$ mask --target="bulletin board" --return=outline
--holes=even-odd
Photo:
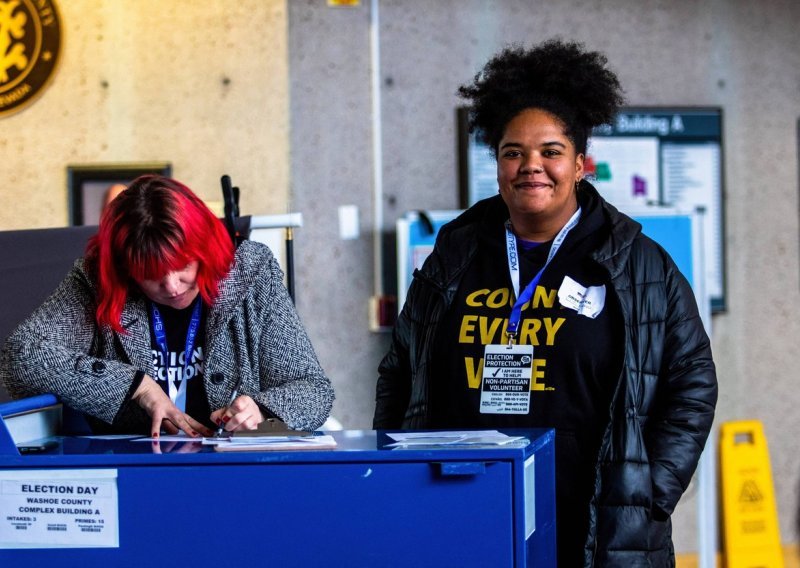
[[[414,270],[420,268],[433,249],[438,232],[443,225],[457,217],[462,212],[457,210],[448,211],[415,211],[406,213],[403,217],[399,218],[396,225],[397,235],[397,268],[398,280],[397,297],[398,310],[402,309],[408,288],[412,282]]]

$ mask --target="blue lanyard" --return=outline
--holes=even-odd
[[[175,386],[175,381],[170,381],[167,371],[169,364],[169,353],[163,319],[156,305],[150,301],[151,324],[156,342],[162,354],[169,394],[170,398],[182,412],[186,412],[186,404],[187,376],[201,319],[201,301],[198,297],[195,301],[186,338],[184,354],[184,364],[180,387]]]
[[[513,343],[517,335],[521,319],[521,309],[531,299],[544,271],[547,267],[563,243],[568,233],[578,224],[581,214],[581,208],[579,207],[573,215],[556,236],[550,249],[546,262],[520,294],[520,280],[519,257],[517,246],[516,237],[513,232],[510,219],[505,223],[507,256],[515,300],[509,320],[507,330],[509,345]]]

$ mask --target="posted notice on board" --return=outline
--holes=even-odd
[[[56,548],[119,547],[117,470],[73,470],[23,470],[0,471],[0,548]]]

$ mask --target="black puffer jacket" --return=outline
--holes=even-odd
[[[613,293],[618,299],[626,329],[623,369],[612,398],[609,423],[604,433],[596,466],[595,492],[590,505],[590,520],[585,551],[585,566],[674,566],[669,517],[690,481],[712,425],[717,395],[717,381],[708,338],[702,325],[692,290],[665,250],[641,233],[641,226],[604,201],[585,180],[579,190],[601,201],[604,216],[610,228],[610,236],[591,256],[607,272]],[[440,231],[434,251],[415,276],[394,332],[392,346],[379,367],[374,428],[422,429],[428,426],[429,369],[440,320],[454,299],[461,277],[477,251],[477,228],[488,213],[508,216],[500,196],[478,203]]]

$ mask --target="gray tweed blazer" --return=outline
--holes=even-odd
[[[208,311],[206,322],[204,383],[210,408],[214,410],[226,405],[236,378],[242,374],[241,394],[248,395],[295,429],[314,429],[320,427],[329,415],[334,397],[332,386],[321,368],[309,339],[282,282],[282,273],[271,251],[264,245],[246,240],[238,247],[233,268],[220,284],[220,295]],[[45,393],[57,394],[65,404],[108,423],[121,431],[148,432],[149,420],[143,410],[129,400],[129,391],[138,370],[151,374],[153,365],[146,298],[132,291],[122,313],[121,323],[125,333],[119,334],[95,324],[95,287],[85,270],[83,260],[79,259],[52,295],[10,335],[0,356],[0,377],[11,395],[16,398]]]

